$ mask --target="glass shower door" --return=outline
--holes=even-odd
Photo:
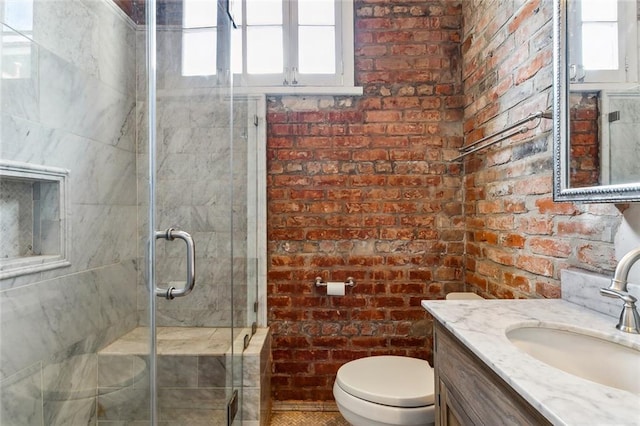
[[[1,41],[0,46],[0,321],[0,425],[148,424],[197,426],[226,424],[241,397],[233,398],[242,387],[241,361],[247,315],[246,210],[246,147],[240,129],[249,121],[241,106],[234,104],[230,88],[227,5],[205,0],[128,2],[108,0],[0,0]],[[195,271],[195,287],[183,297],[178,297],[188,280],[189,271]],[[129,19],[115,3],[143,7]],[[186,232],[192,237],[195,255],[188,252]],[[147,35],[152,35],[152,54],[148,55]],[[144,20],[144,3],[154,11]],[[211,48],[216,59],[211,69]]]
[[[156,5],[155,26],[152,21],[154,14],[147,13],[146,51],[156,51],[155,68],[153,58],[148,56],[146,110],[149,116],[147,161],[148,179],[148,212],[142,238],[148,245],[146,292],[147,314],[152,352],[150,358],[152,418],[156,424],[207,425],[239,422],[240,391],[242,342],[237,321],[236,300],[240,289],[235,284],[244,267],[235,259],[239,241],[246,241],[246,229],[239,228],[235,201],[241,188],[236,173],[239,152],[234,143],[234,106],[229,69],[229,35],[231,28],[224,1],[183,0]],[[195,277],[193,291],[183,290],[189,281],[193,262]],[[171,238],[177,231],[185,242]],[[192,256],[189,250],[192,240],[195,252]],[[174,291],[185,296],[172,297]]]

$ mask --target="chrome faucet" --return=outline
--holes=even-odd
[[[631,268],[640,258],[640,247],[628,253],[619,261],[615,271],[614,276],[609,287],[600,289],[600,295],[621,299],[624,303],[618,324],[616,326],[617,329],[629,333],[640,334],[640,316],[635,306],[636,298],[628,293],[627,286],[628,275]]]

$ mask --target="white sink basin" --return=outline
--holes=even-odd
[[[522,327],[511,330],[506,333],[507,338],[518,348],[533,357],[555,368],[593,382],[634,393],[640,395],[640,351],[624,346],[620,344],[584,334],[552,328],[540,327]]]

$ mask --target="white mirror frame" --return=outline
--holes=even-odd
[[[585,202],[603,202],[620,203],[640,200],[640,182],[627,184],[605,185],[577,188],[570,188],[569,183],[570,164],[569,159],[569,120],[568,107],[569,85],[567,66],[567,0],[554,0],[553,27],[553,167],[553,201],[564,202],[580,201]]]

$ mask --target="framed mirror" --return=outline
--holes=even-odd
[[[554,34],[553,128],[554,138],[554,201],[623,202],[640,200],[640,95],[638,25],[638,0],[554,0],[553,30]]]

